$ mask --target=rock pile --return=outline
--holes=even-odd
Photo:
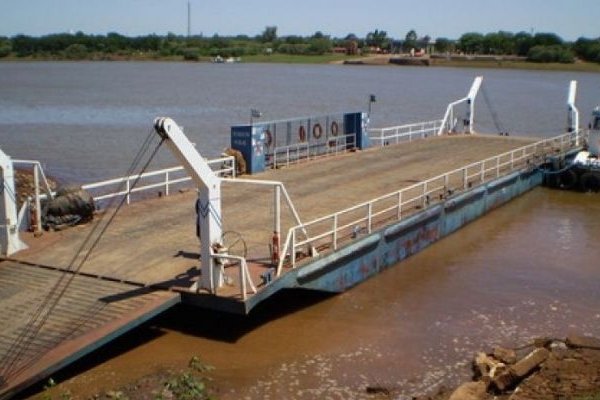
[[[459,386],[450,396],[449,400],[482,400],[496,398],[505,398],[510,400],[572,398],[578,396],[594,395],[600,393],[600,339],[581,336],[571,336],[564,340],[548,339],[544,338],[535,340],[532,346],[516,350],[497,348],[490,353],[478,353],[473,361],[474,381]]]

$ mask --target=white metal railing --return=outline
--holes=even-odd
[[[247,286],[249,285],[253,294],[257,293],[257,289],[253,282],[249,272],[246,260],[244,257],[234,255],[226,254],[217,254],[213,253],[212,255],[213,259],[222,260],[219,268],[224,268],[223,261],[231,261],[239,263],[239,281],[241,296],[244,301],[247,299]],[[216,285],[211,281],[212,290],[210,290],[214,293],[216,287],[220,287],[222,284]],[[213,277],[214,275],[212,271],[210,271],[210,276]]]
[[[247,184],[261,186],[269,186],[274,188],[274,198],[273,202],[274,206],[274,222],[273,231],[279,235],[281,231],[281,196],[282,194],[289,209],[297,225],[302,225],[299,215],[284,184],[279,181],[258,180],[246,179],[239,179],[235,178],[223,182],[234,184]]]
[[[289,165],[313,158],[328,155],[336,155],[347,151],[356,147],[356,135],[354,133],[350,134],[330,137],[324,142],[315,143],[305,142],[274,148],[272,155],[273,159],[272,164],[274,169],[284,165]]]
[[[440,201],[451,195],[500,177],[514,171],[536,166],[549,155],[561,153],[576,147],[583,132],[577,131],[542,140],[484,160],[470,164],[404,188],[342,210],[290,228],[280,255],[277,271],[279,276],[285,262],[294,269],[298,255],[308,254],[308,249],[330,248],[335,251],[341,243],[345,243],[363,233],[371,233],[375,227],[380,227],[383,223],[401,220],[404,214],[423,208]],[[306,239],[298,240],[299,229],[304,233]]]
[[[377,128],[369,129],[369,136],[372,141],[376,142],[376,145],[383,146],[405,142],[409,142],[416,139],[420,139],[436,135],[442,125],[443,120],[434,120],[384,128]]]
[[[191,181],[191,177],[186,172],[183,166],[178,166],[135,175],[82,185],[82,189],[90,191],[95,202],[125,195],[127,205],[132,201],[131,194],[146,191],[157,188],[164,188],[164,194],[168,196],[173,185]],[[35,194],[24,201],[18,214],[18,229],[22,231],[28,229],[31,225],[31,210],[40,210],[35,212],[36,230],[41,230],[41,210],[40,202],[55,195],[50,186],[39,162],[30,160],[12,160],[16,164],[23,164],[33,166]],[[213,171],[218,175],[223,177],[228,176],[235,178],[236,174],[235,158],[230,156],[208,160],[208,164],[214,167]],[[42,178],[46,193],[40,194],[39,176]],[[140,180],[135,188],[130,187],[139,176]],[[152,179],[152,183],[139,184]],[[121,187],[125,184],[124,189]]]
[[[17,229],[20,231],[26,230],[32,223],[30,210],[35,210],[35,229],[38,233],[42,230],[41,221],[42,216],[41,207],[41,200],[54,195],[40,162],[35,160],[26,160],[16,159],[12,161],[14,165],[24,165],[32,168],[34,181],[34,194],[25,199],[18,213],[17,222]],[[40,194],[40,183],[42,183],[46,194]]]
[[[158,188],[164,188],[164,193],[167,197],[170,193],[171,186],[185,182],[191,181],[192,178],[188,175],[183,166],[178,166],[169,168],[148,172],[142,174],[116,178],[99,182],[82,185],[82,189],[90,191],[95,201],[104,200],[125,195],[127,204],[131,203],[131,194]],[[223,158],[212,159],[207,161],[209,165],[213,166],[213,171],[220,176],[230,176],[235,178],[236,169],[234,156],[221,157]],[[140,178],[135,188],[131,188],[133,182]],[[110,187],[117,188],[117,191],[110,191]],[[153,181],[148,183],[143,183],[148,181]]]

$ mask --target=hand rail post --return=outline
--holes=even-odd
[[[336,250],[337,250],[337,240],[338,234],[337,230],[338,224],[338,215],[336,212],[333,216],[333,249]]]
[[[444,177],[444,186],[446,193],[449,189],[449,174],[445,174]],[[444,194],[445,196],[445,193]]]
[[[500,156],[496,157],[496,178],[499,178],[500,174]]]
[[[480,168],[480,183],[483,183],[485,179],[485,161],[481,161],[483,162],[480,162],[481,167]]]
[[[240,277],[241,285],[242,299],[245,301],[247,297],[246,282],[246,270],[247,266],[246,261],[243,257],[240,263]]]
[[[169,196],[169,171],[166,171],[165,174],[165,195],[168,196]]]
[[[370,235],[372,228],[372,213],[373,203],[371,202],[369,202],[367,206],[367,210],[368,214],[367,219],[367,231]]]
[[[33,168],[34,176],[35,203],[36,213],[36,232],[42,232],[42,214],[40,197],[39,178],[39,168],[37,164],[34,164]]]
[[[291,241],[292,239],[291,250],[291,263],[292,269],[294,269],[296,265],[296,229],[292,229],[292,236]]]

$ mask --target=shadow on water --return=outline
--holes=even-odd
[[[195,308],[191,306],[181,305],[160,316],[155,320],[155,324],[168,329],[182,332],[187,334],[230,343],[234,343],[247,334],[265,324],[282,317],[287,316],[318,303],[332,296],[331,294],[310,291],[308,290],[296,289],[294,290],[285,290],[273,296],[268,300],[259,304],[248,316],[231,314]],[[193,314],[194,318],[190,318]]]
[[[52,375],[52,379],[56,382],[63,382],[124,354],[137,347],[145,345],[162,337],[170,331],[176,331],[192,336],[229,343],[234,343],[247,334],[267,323],[312,306],[334,295],[300,289],[291,289],[279,292],[268,300],[261,303],[248,315],[238,315],[203,309],[183,304],[179,304],[147,322],[96,350]],[[15,398],[20,399],[25,399],[39,394],[45,390],[48,378],[34,385],[22,392]]]

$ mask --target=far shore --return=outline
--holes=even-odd
[[[458,59],[454,56],[450,59],[422,57],[411,57],[399,55],[382,54],[359,57],[340,54],[310,55],[299,55],[274,54],[270,55],[243,56],[240,63],[273,63],[296,64],[343,64],[400,68],[404,66],[474,68],[507,69],[557,71],[567,71],[600,73],[600,63],[596,63],[577,61],[573,63],[541,63],[518,60],[512,58],[490,57],[486,59],[476,59],[468,58]],[[152,54],[141,53],[128,55],[102,54],[91,54],[86,58],[76,60],[72,59],[42,56],[19,57],[11,56],[0,58],[0,62],[63,61],[137,61],[150,62],[154,61],[163,62],[198,62],[209,63],[213,61],[211,57],[201,57],[196,60],[186,60],[180,56],[163,57]]]

